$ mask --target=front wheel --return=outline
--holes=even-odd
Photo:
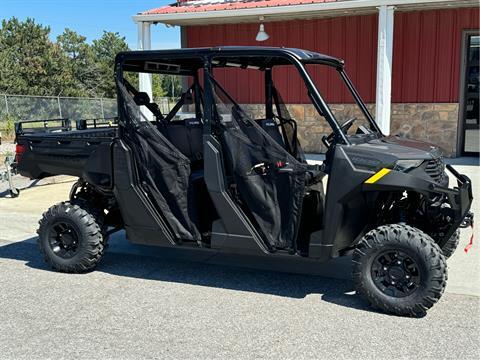
[[[421,317],[439,300],[445,288],[447,277],[446,260],[441,250],[431,237],[417,229],[406,225],[392,224],[378,227],[365,235],[355,250],[353,256],[353,275],[357,292],[377,308],[396,315]]]

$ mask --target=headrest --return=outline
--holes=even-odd
[[[150,104],[150,100],[149,95],[145,92],[138,92],[134,97],[134,99],[135,103],[139,106],[146,105]]]

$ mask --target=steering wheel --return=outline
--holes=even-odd
[[[340,127],[340,129],[345,135],[357,119],[357,117],[353,117],[344,122]],[[335,133],[333,132],[327,136],[323,136],[322,141],[328,149],[331,145],[334,139]]]

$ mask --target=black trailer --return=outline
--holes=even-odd
[[[40,247],[47,262],[60,271],[81,272],[93,269],[103,256],[109,234],[125,228],[127,238],[134,243],[163,246],[195,247],[240,253],[300,256],[324,261],[353,253],[354,277],[358,291],[374,305],[386,311],[404,315],[421,315],[440,298],[446,284],[446,261],[458,244],[459,228],[474,222],[471,212],[472,192],[470,180],[444,164],[440,150],[436,146],[394,136],[384,136],[346,74],[343,61],[322,54],[296,49],[260,47],[221,47],[211,48],[118,53],[115,68],[118,98],[118,126],[97,127],[84,123],[47,132],[29,132],[21,123],[17,125],[17,164],[20,174],[34,178],[63,174],[79,176],[68,201],[54,206],[43,215],[38,232]],[[296,120],[291,116],[276,84],[276,70],[280,68],[288,68],[303,79],[305,92],[316,110],[315,116],[331,126],[331,134],[323,138],[327,157],[321,165],[308,165],[302,150]],[[154,102],[127,80],[127,73],[180,74],[186,79],[184,93],[169,114],[162,113]],[[228,76],[216,77],[219,68],[240,71],[256,71],[261,74],[265,88],[265,101],[262,118],[254,118],[230,95]],[[341,123],[322,96],[312,71],[318,67],[330,69],[342,83],[358,109],[357,115]],[[457,179],[457,186],[450,188],[446,169]],[[178,113],[186,109],[192,117],[178,119]]]

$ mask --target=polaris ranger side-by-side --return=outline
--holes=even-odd
[[[214,251],[310,257],[322,261],[353,253],[353,276],[357,291],[378,308],[395,314],[421,316],[442,296],[447,278],[446,259],[457,247],[460,227],[471,225],[472,186],[469,179],[442,161],[440,149],[432,145],[394,136],[383,135],[346,74],[342,60],[317,53],[296,49],[260,47],[222,47],[163,51],[123,52],[116,57],[115,73],[118,95],[118,125],[93,126],[81,121],[45,131],[30,129],[22,122],[17,124],[17,167],[20,174],[35,179],[60,174],[79,176],[69,200],[51,207],[40,221],[38,242],[46,261],[55,269],[66,272],[82,272],[94,269],[104,253],[109,234],[125,228],[126,237],[134,243],[164,246],[199,247]],[[321,166],[306,163],[298,137],[297,120],[291,116],[281,97],[282,78],[298,76],[301,87],[295,87],[311,104],[315,121],[325,121],[331,128],[331,134],[322,138],[327,153]],[[183,76],[185,91],[169,113],[162,113],[157,104],[127,80],[132,72]],[[255,118],[235,98],[235,89],[249,82],[236,83],[248,72],[256,72],[256,81],[264,83],[264,105],[261,118]],[[333,114],[320,89],[336,79],[344,86],[342,93],[351,96],[356,117],[341,120]],[[447,171],[457,179],[457,186],[450,189]]]

